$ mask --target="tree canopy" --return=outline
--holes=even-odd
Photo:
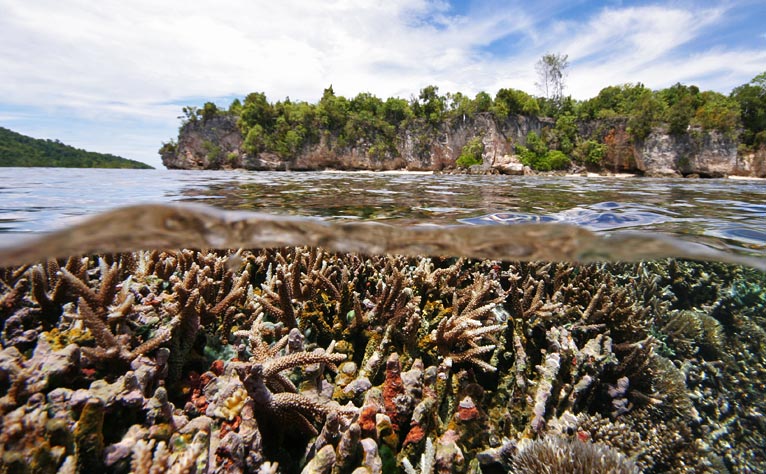
[[[287,99],[271,103],[263,92],[254,92],[222,109],[209,102],[200,107],[184,107],[185,122],[205,122],[220,114],[234,114],[244,138],[244,149],[249,153],[271,152],[286,157],[294,156],[307,146],[329,139],[330,146],[358,148],[377,158],[396,157],[402,129],[417,130],[417,139],[433,140],[440,128],[471,119],[478,114],[489,113],[500,122],[514,115],[551,117],[556,125],[546,126],[541,135],[530,136],[532,143],[525,147],[525,160],[541,169],[565,166],[570,159],[585,164],[597,164],[603,159],[623,161],[626,147],[643,140],[658,126],[675,135],[685,134],[691,129],[715,130],[741,139],[748,149],[766,145],[766,72],[726,95],[711,91],[702,91],[695,85],[675,84],[662,90],[653,90],[640,83],[607,86],[591,99],[578,101],[563,95],[568,56],[560,54],[547,54],[538,62],[539,86],[544,95],[536,97],[518,89],[500,88],[494,96],[482,91],[472,97],[459,92],[441,94],[437,86],[429,84],[408,100],[396,97],[382,99],[363,91],[350,99],[336,94],[331,84],[324,90],[321,99],[315,104]],[[590,121],[611,123],[603,133],[582,135],[581,124]],[[464,152],[464,162],[476,161],[478,142]]]
[[[56,140],[35,139],[12,131],[0,126],[0,166],[7,167],[57,167],[80,168],[121,168],[152,169],[152,167],[144,163],[112,155],[86,151],[66,145]]]

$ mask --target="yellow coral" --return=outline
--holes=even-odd
[[[71,343],[75,343],[81,345],[90,343],[93,339],[93,337],[89,330],[76,326],[70,328],[65,330],[61,330],[58,328],[54,328],[49,331],[43,332],[42,335],[54,351],[62,349]]]
[[[224,401],[221,407],[216,408],[215,415],[226,419],[230,421],[236,418],[239,414],[244,405],[248,395],[247,391],[243,387],[239,387]]]

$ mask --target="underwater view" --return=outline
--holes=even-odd
[[[766,211],[762,181],[471,176],[350,173],[152,172],[140,170],[1,170],[0,203],[0,468],[1,472],[432,473],[739,473],[766,472]]]

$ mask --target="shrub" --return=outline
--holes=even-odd
[[[537,171],[548,171],[564,169],[570,165],[570,159],[561,150],[548,150],[547,146],[543,140],[535,132],[530,132],[527,137],[527,146],[517,146],[516,151],[519,156],[521,163]]]
[[[474,137],[462,148],[461,154],[456,161],[457,167],[468,168],[474,165],[482,164],[483,160],[482,157],[484,150],[484,146],[481,137]]]
[[[575,160],[581,163],[600,166],[607,151],[607,146],[594,140],[587,140],[578,144],[573,153]]]
[[[569,157],[559,150],[551,150],[544,156],[543,160],[544,166],[548,167],[550,171],[551,170],[560,170],[569,167],[571,163]]]

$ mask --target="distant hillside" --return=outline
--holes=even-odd
[[[152,167],[144,163],[119,157],[114,155],[91,152],[69,146],[57,141],[38,139],[32,138],[0,127],[0,167],[57,167],[80,168],[119,168],[152,169]]]

